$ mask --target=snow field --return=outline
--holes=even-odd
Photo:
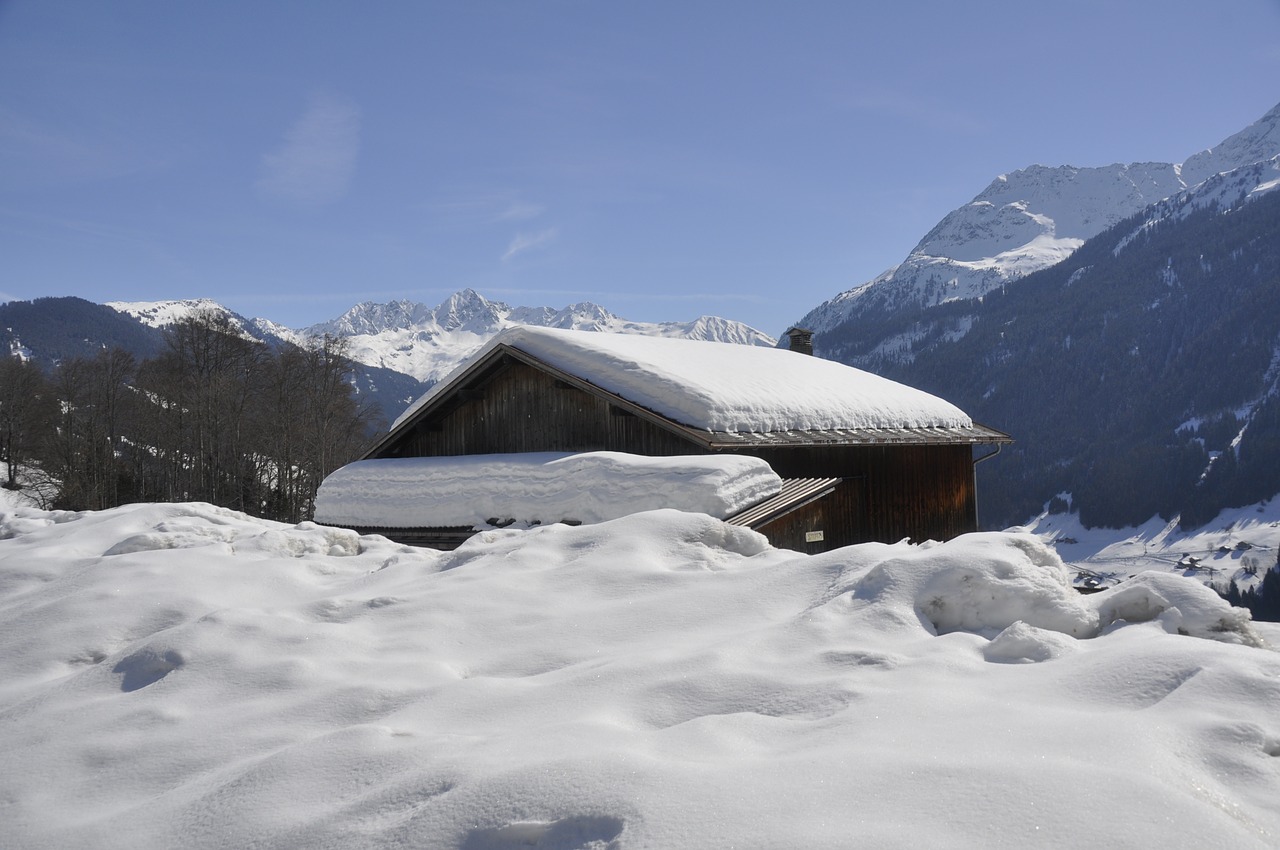
[[[762,536],[701,515],[662,509],[590,526],[483,532],[452,554],[412,548],[309,523],[292,528],[205,505],[136,505],[99,513],[5,512],[0,526],[0,845],[28,848],[296,847],[465,848],[873,847],[1274,846],[1280,831],[1280,659],[1238,615],[1194,582],[1162,575],[1127,592],[1076,596],[1054,552],[1029,535],[973,534],[945,544],[868,544],[811,557],[770,548]]]

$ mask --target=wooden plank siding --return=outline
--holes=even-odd
[[[847,499],[845,518],[833,537],[841,543],[875,541],[891,543],[908,536],[917,541],[928,539],[946,540],[977,528],[976,494],[970,445],[888,445],[884,446],[832,446],[743,449],[740,453],[762,458],[783,478],[812,477],[839,477],[847,480],[846,492],[832,496]],[[860,492],[856,500],[850,493],[855,481]]]
[[[438,417],[421,424],[395,445],[387,456],[405,457],[553,451],[616,451],[655,456],[705,453],[686,439],[651,422],[623,412],[604,399],[559,381],[556,377],[516,361],[493,373],[477,394]]]
[[[812,554],[867,541],[864,530],[865,514],[865,481],[861,479],[849,479],[840,482],[832,493],[768,523],[759,526],[755,529],[766,535],[774,546]],[[821,532],[822,541],[810,541],[806,536],[814,532]]]

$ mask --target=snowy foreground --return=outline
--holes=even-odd
[[[1262,640],[1280,636],[1181,576],[1152,573],[1091,597],[1075,594],[1057,556],[1032,535],[976,534],[942,545],[866,545],[811,557],[769,548],[762,537],[702,515],[657,510],[597,525],[483,533],[453,554],[414,549],[311,524],[289,527],[201,504],[132,506],[93,514],[8,509],[0,521],[0,847],[15,848],[514,848],[1177,847],[1274,848],[1280,840],[1280,656]]]

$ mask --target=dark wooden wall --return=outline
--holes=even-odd
[[[868,541],[864,528],[866,516],[864,499],[865,479],[848,479],[839,483],[832,493],[755,529],[767,536],[774,546],[813,554]],[[822,532],[822,541],[811,541],[805,536],[813,532]]]
[[[518,361],[501,370],[452,411],[400,439],[383,456],[427,456],[550,451],[620,451],[656,456],[700,453],[700,447],[677,434],[614,408],[606,400],[557,381],[554,377]]]
[[[945,540],[977,529],[976,495],[970,445],[912,445],[777,447],[740,450],[744,454],[763,458],[783,477],[837,477],[846,479],[846,486],[830,497],[844,500],[840,510],[844,520],[828,519],[835,529],[827,535],[842,545],[852,542],[875,541],[893,543],[907,536],[916,541],[928,539]]]
[[[835,493],[781,521],[774,533],[800,544],[788,546],[803,551],[819,551],[865,541],[895,542],[903,538],[944,540],[976,529],[976,498],[970,445],[806,446],[731,449],[725,451],[763,458],[782,478],[827,477],[846,479]],[[384,457],[438,456],[541,451],[618,451],[653,456],[708,453],[708,448],[649,421],[617,410],[608,401],[564,383],[525,363],[511,362],[487,376],[452,409],[409,432],[380,455]],[[823,524],[824,546],[804,545],[804,531],[819,530],[814,523]]]

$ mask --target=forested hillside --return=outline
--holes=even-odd
[[[997,459],[979,466],[982,523],[990,528],[1024,521],[1057,493],[1070,493],[1086,525],[1118,527],[1141,522],[1152,516],[1181,516],[1184,527],[1206,522],[1223,507],[1250,504],[1280,492],[1280,393],[1280,193],[1273,193],[1224,213],[1214,205],[1144,226],[1143,215],[1123,222],[1084,244],[1069,259],[977,301],[952,302],[887,318],[881,326],[849,325],[833,330],[824,347],[841,347],[884,374],[948,398],[984,423],[1010,432],[1017,441]],[[860,340],[899,339],[895,357],[879,356]]]
[[[287,344],[274,348],[240,334],[224,317],[196,315],[161,333],[163,347],[154,357],[139,359],[123,348],[101,348],[93,355],[61,358],[48,372],[37,361],[0,357],[0,460],[7,464],[9,488],[22,482],[48,506],[70,509],[100,509],[135,501],[205,501],[269,518],[296,522],[310,517],[316,488],[327,473],[360,455],[380,420],[372,406],[359,403],[350,381],[354,368],[341,341],[326,337],[303,346]]]
[[[0,304],[0,332],[9,348],[19,343],[38,360],[51,363],[75,357],[92,356],[102,348],[117,348],[127,351],[140,358],[148,358],[161,352],[164,347],[163,333],[109,307],[75,297],[48,297],[25,301],[11,301]]]

